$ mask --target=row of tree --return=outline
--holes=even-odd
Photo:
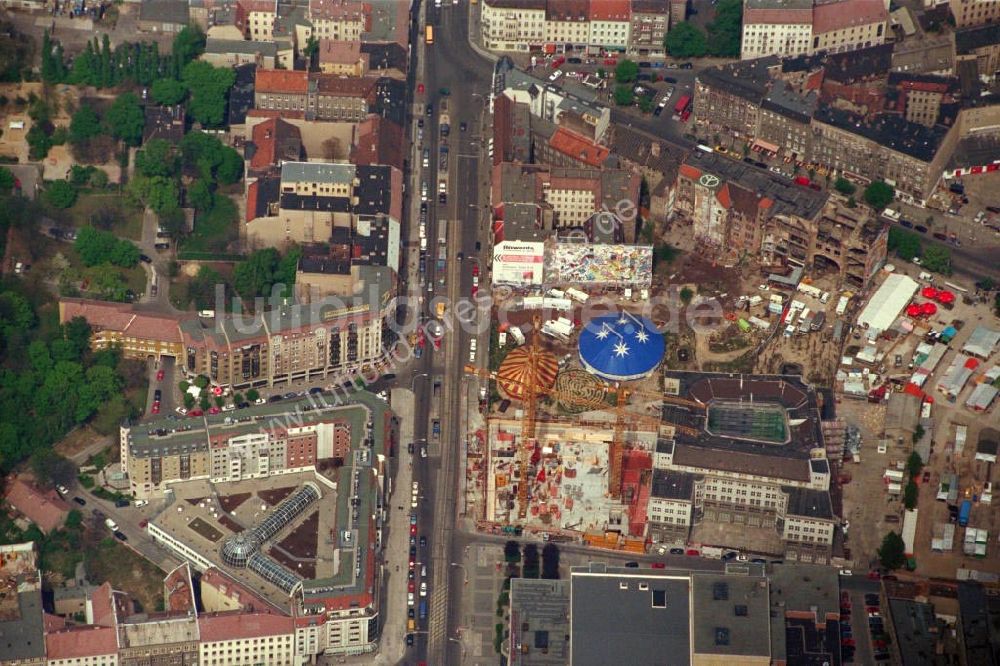
[[[204,51],[205,37],[197,28],[186,27],[175,36],[170,55],[161,55],[156,42],[122,43],[112,49],[107,33],[88,42],[83,51],[71,59],[67,58],[60,42],[52,39],[48,31],[44,32],[41,53],[41,77],[43,82],[53,84],[63,83],[92,86],[98,88],[111,88],[123,84],[147,86],[162,78],[180,79],[184,67]]]

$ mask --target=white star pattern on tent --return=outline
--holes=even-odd
[[[596,335],[597,338],[602,340],[608,337],[609,332],[607,328],[601,328]]]
[[[648,333],[643,329],[639,329],[636,336],[639,342],[644,343],[648,341],[649,337]]]
[[[620,325],[624,325],[628,323],[628,319],[624,315],[619,319],[617,323]]]
[[[616,356],[621,357],[626,357],[629,353],[629,348],[624,342],[620,342],[615,345],[614,349]]]

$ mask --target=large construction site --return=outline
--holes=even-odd
[[[472,460],[482,498],[479,527],[487,531],[524,530],[551,539],[573,539],[597,546],[642,552],[650,542],[686,544],[702,535],[719,534],[703,543],[727,544],[729,523],[741,523],[740,533],[760,532],[759,538],[740,544],[744,550],[785,555],[791,542],[805,541],[805,561],[828,561],[838,523],[830,496],[831,462],[827,459],[818,394],[798,377],[661,371],[662,340],[654,340],[648,356],[637,355],[656,333],[650,321],[625,313],[605,316],[584,325],[579,335],[578,366],[542,347],[536,334],[531,343],[509,352],[496,373],[476,373],[497,381],[503,408],[487,416],[482,456]],[[656,522],[664,504],[679,505],[682,516],[664,538]]]

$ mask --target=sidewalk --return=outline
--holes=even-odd
[[[400,421],[396,473],[394,478],[392,495],[387,500],[386,505],[390,513],[388,536],[382,555],[385,572],[386,586],[380,609],[384,619],[379,650],[372,663],[381,666],[387,666],[399,663],[405,656],[407,650],[405,642],[407,615],[407,582],[408,532],[408,491],[411,485],[413,456],[407,452],[406,443],[412,441],[414,436],[414,394],[407,388],[394,388],[391,393],[391,408]]]

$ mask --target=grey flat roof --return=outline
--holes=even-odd
[[[766,577],[711,574],[695,574],[693,578],[692,598],[694,639],[694,654],[770,657],[771,651],[769,633],[770,627],[768,585]]]
[[[221,54],[230,53],[237,53],[251,55],[260,54],[266,56],[275,57],[277,53],[277,45],[273,42],[252,41],[209,38],[206,42],[205,52],[210,53],[217,53]]]
[[[568,580],[550,580],[513,578],[511,582],[510,599],[510,627],[515,644],[522,644],[521,650],[511,650],[509,666],[560,666],[569,662],[569,618],[570,584]]]
[[[615,568],[592,567],[589,571],[574,569],[571,573],[571,663],[575,666],[606,666],[610,664],[669,664],[676,666],[690,664],[689,578],[685,575],[669,574],[649,574],[646,570]]]
[[[935,658],[935,645],[938,634],[936,617],[932,605],[907,599],[892,598],[888,601],[896,636],[896,643],[900,651],[902,666],[921,666],[931,663],[938,663]]]
[[[825,491],[795,487],[783,487],[783,491],[789,494],[787,514],[806,517],[831,520],[834,518],[829,491]]]
[[[40,588],[17,594],[19,618],[0,622],[0,662],[6,663],[10,661],[43,658],[45,654],[43,630],[43,608]]]
[[[152,21],[182,25],[188,24],[190,19],[189,6],[186,0],[142,0],[140,7],[139,21]]]
[[[353,182],[356,172],[356,168],[353,164],[342,163],[338,164],[305,162],[285,162],[281,169],[282,182],[313,182],[343,184],[349,184]]]
[[[694,481],[694,475],[671,470],[653,469],[651,496],[659,498],[683,500],[691,500]]]

